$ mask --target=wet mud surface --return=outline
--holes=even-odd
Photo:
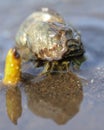
[[[15,89],[5,89],[1,83],[0,86],[0,130],[6,130],[9,128],[12,130],[35,130],[44,130],[48,129],[53,130],[53,129],[58,130],[67,130],[71,129],[78,130],[82,129],[87,130],[103,130],[103,126],[104,118],[103,114],[104,112],[104,48],[104,8],[103,10],[104,0],[89,0],[85,1],[81,0],[58,0],[54,1],[50,0],[45,0],[44,2],[40,0],[37,2],[34,0],[27,1],[27,0],[18,1],[14,0],[10,0],[6,1],[5,0],[0,3],[0,58],[0,80],[2,79],[4,71],[4,67],[5,57],[9,48],[13,47],[15,43],[15,35],[22,21],[30,14],[34,11],[42,7],[49,7],[59,12],[65,19],[67,23],[70,23],[80,30],[82,37],[83,43],[85,47],[86,51],[85,55],[87,60],[81,65],[80,70],[59,75],[48,75],[47,77],[35,78],[35,76],[31,83],[28,83],[25,82]],[[32,68],[31,73],[35,75],[41,70],[35,70]]]

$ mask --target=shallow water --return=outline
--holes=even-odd
[[[77,73],[76,75],[72,73],[66,74],[62,74],[65,76],[47,77],[46,79],[40,80],[36,83],[34,88],[32,87],[32,83],[23,84],[17,89],[11,90],[2,88],[2,84],[0,84],[0,130],[7,130],[8,128],[12,130],[35,130],[44,130],[48,129],[53,130],[64,130],[74,129],[81,130],[79,129],[90,130],[103,130],[103,126],[104,118],[103,114],[104,112],[104,54],[104,21],[104,7],[103,9],[104,1],[102,0],[86,0],[58,0],[54,1],[50,0],[46,0],[43,2],[40,0],[37,2],[34,0],[27,1],[27,0],[18,1],[14,0],[10,0],[6,1],[5,0],[0,3],[0,53],[3,55],[0,55],[0,80],[3,76],[3,73],[5,57],[8,50],[10,48],[14,45],[14,40],[16,32],[20,24],[29,14],[35,10],[39,9],[40,7],[47,6],[58,11],[65,19],[67,23],[71,23],[79,29],[82,35],[83,42],[86,50],[85,56],[86,54],[87,59],[81,66],[80,70],[73,73]],[[15,107],[11,108],[15,111],[15,120],[19,117],[17,126],[15,125],[16,121],[12,122],[9,117],[7,113],[10,108],[6,103],[8,103],[12,100],[18,101],[11,105]],[[78,77],[78,76],[83,78],[81,84]],[[35,69],[33,73],[37,73],[41,70],[35,71]],[[71,76],[70,80],[67,78]]]

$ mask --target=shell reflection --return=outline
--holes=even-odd
[[[78,77],[74,74],[70,72],[66,73],[62,73],[53,75],[49,75],[44,78],[41,80],[35,80],[37,81],[36,83],[33,79],[31,83],[27,84],[25,84],[25,91],[27,96],[28,104],[29,109],[35,114],[42,117],[46,118],[50,118],[54,120],[57,124],[64,124],[69,120],[75,116],[78,112],[79,110],[80,104],[83,98],[83,94],[82,85]]]
[[[24,78],[22,82],[22,86],[24,91],[23,93],[25,92],[27,99],[27,105],[30,110],[36,115],[46,118],[49,118],[53,120],[58,124],[62,124],[61,125],[66,123],[76,115],[79,111],[81,102],[82,102],[83,96],[83,92],[82,85],[80,80],[76,75],[71,72],[66,72],[68,73],[59,73],[43,75],[35,77],[31,75],[25,74],[27,75],[23,74]],[[16,124],[19,117],[21,117],[22,113],[21,92],[19,87],[12,87],[14,88],[10,88],[6,89],[6,104],[7,112],[8,116],[13,123]],[[28,82],[26,82],[26,78],[27,79],[30,78]]]

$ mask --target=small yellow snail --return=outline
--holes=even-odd
[[[20,81],[21,73],[21,59],[19,54],[15,48],[13,48],[9,50],[6,58],[5,69],[4,73],[3,84],[10,86],[16,86],[16,84]]]

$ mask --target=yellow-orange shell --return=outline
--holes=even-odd
[[[21,59],[17,51],[15,50],[17,49],[12,48],[14,49],[11,49],[9,50],[6,58],[5,67],[4,74],[3,83],[6,85],[14,86],[20,81],[21,73]]]

